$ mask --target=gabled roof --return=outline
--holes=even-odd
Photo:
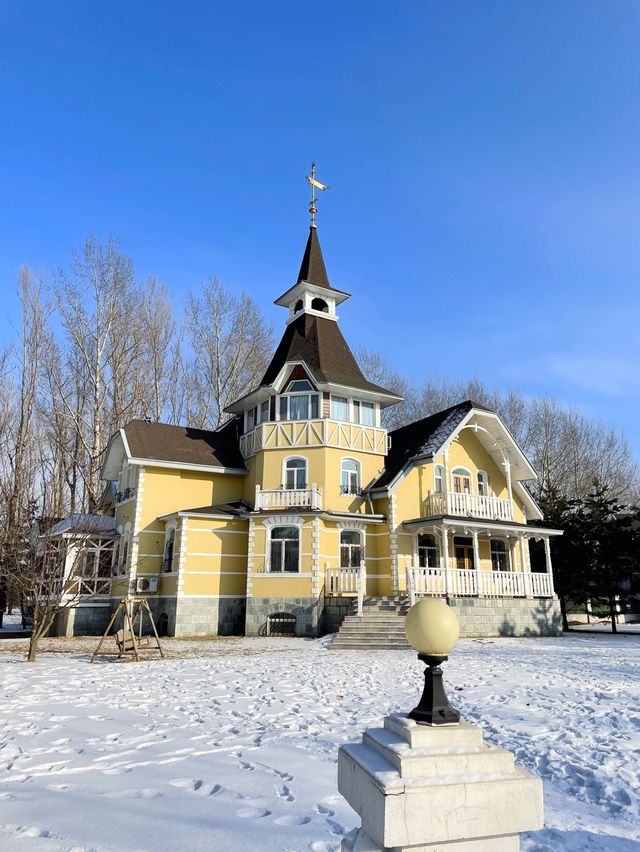
[[[48,533],[53,536],[68,533],[79,533],[99,535],[115,535],[116,533],[114,517],[105,515],[101,515],[81,513],[72,514],[53,525]]]
[[[240,470],[245,470],[244,460],[240,452],[237,422],[233,419],[216,431],[196,429],[190,427],[136,420],[129,421],[114,437],[108,448],[103,469],[103,478],[115,479],[123,457],[123,453],[127,453],[130,459],[160,463],[164,462],[172,466],[200,466]],[[113,441],[119,437],[121,448],[118,452]],[[120,458],[109,458],[114,454]]]
[[[487,409],[469,400],[461,403],[392,431],[389,434],[391,447],[385,461],[385,469],[372,485],[371,489],[383,488],[390,484],[407,464],[413,459],[434,454],[460,424],[473,408]]]
[[[259,386],[271,385],[287,362],[305,362],[318,382],[331,383],[391,396],[399,400],[397,395],[366,380],[336,322],[332,320],[309,314],[303,313],[288,325]]]
[[[297,280],[297,283],[306,282],[328,289],[332,289],[328,279],[316,228],[311,226],[309,235]]]

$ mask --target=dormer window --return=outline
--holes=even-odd
[[[314,390],[311,384],[308,380],[295,380],[289,383],[287,390],[287,393],[295,393],[305,391],[310,391]]]
[[[322,298],[317,297],[312,299],[311,306],[312,310],[314,310],[325,313],[329,313],[329,308],[327,303]]]

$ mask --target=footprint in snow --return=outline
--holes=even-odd
[[[278,792],[277,791],[277,796],[281,799],[285,801],[291,802],[295,801],[295,797],[288,786],[284,783]]]
[[[261,819],[270,815],[272,813],[268,810],[259,808],[250,807],[242,808],[236,812],[237,817],[252,819]]]
[[[280,826],[291,827],[304,825],[310,823],[310,818],[301,816],[280,816],[273,821]]]

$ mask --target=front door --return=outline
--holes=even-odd
[[[472,546],[455,544],[455,552],[456,568],[459,570],[469,570],[474,569],[474,554]]]

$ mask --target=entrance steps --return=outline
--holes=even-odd
[[[390,596],[386,597],[366,597],[363,602],[363,616],[357,616],[357,603],[354,599],[351,613],[345,617],[339,630],[330,646],[331,650],[363,649],[368,650],[405,650],[411,647],[406,639],[404,628],[405,615],[410,606],[408,598],[401,596]]]

